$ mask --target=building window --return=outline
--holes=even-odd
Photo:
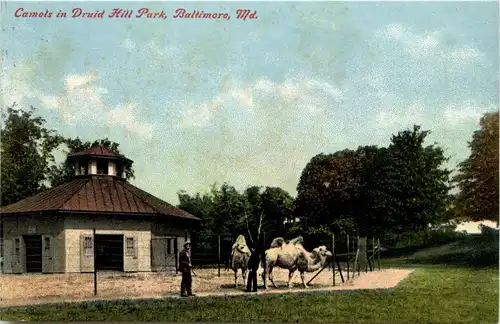
[[[84,238],[84,254],[87,256],[93,255],[93,250],[92,237],[89,236]]]
[[[87,175],[88,173],[88,169],[86,167],[82,166],[78,166],[78,171],[77,171],[79,175]]]
[[[20,240],[21,239],[17,238],[15,240],[15,250],[16,256],[19,256],[20,254]]]
[[[127,256],[131,256],[135,255],[134,243],[134,238],[132,237],[127,237],[126,240],[126,252]]]
[[[98,160],[97,163],[97,174],[102,174],[107,175],[108,173],[108,161],[104,160]]]
[[[170,239],[167,239],[167,254],[172,254],[172,239],[168,238]]]
[[[50,251],[51,247],[50,245],[51,241],[50,243],[50,239],[49,237],[45,237],[44,240],[44,248],[46,252]]]

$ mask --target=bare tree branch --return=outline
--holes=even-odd
[[[258,230],[257,237],[257,241],[259,241],[261,231],[263,216],[264,212],[262,210],[261,213],[259,220]]]
[[[254,243],[251,233],[248,220],[248,215],[245,211],[245,218],[248,232],[250,240],[252,244],[252,247]]]

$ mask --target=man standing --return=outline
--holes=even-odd
[[[181,289],[181,297],[196,296],[192,292],[192,285],[191,266],[192,268],[191,259],[191,254],[190,252],[191,248],[191,244],[188,240],[184,244],[184,248],[179,254],[179,270],[182,274]]]
[[[256,292],[257,290],[257,271],[259,267],[260,260],[260,256],[257,247],[255,247],[251,249],[251,255],[248,262],[248,266],[249,272],[247,286],[246,292],[250,292],[251,291]]]

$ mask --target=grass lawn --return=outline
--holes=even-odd
[[[222,322],[265,321],[291,322],[296,321],[321,322],[367,322],[484,323],[498,323],[498,269],[471,269],[460,267],[449,268],[443,267],[421,267],[392,291],[370,291],[328,294],[295,294],[272,296],[220,298],[196,298],[192,299],[106,302],[43,306],[0,310],[0,320],[18,321],[22,320],[37,321],[54,321],[58,320],[75,321],[214,321]]]

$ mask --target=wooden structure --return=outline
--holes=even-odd
[[[125,178],[125,171],[133,162],[125,157],[118,155],[103,147],[95,147],[88,150],[67,156],[67,162],[74,167],[75,175],[71,181],[5,207],[0,210],[3,219],[4,239],[4,273],[46,273],[89,272],[106,270],[132,272],[146,271],[176,270],[176,253],[190,236],[190,229],[199,222],[198,218],[128,183]]]
[[[345,282],[339,257],[346,259],[344,270],[348,280],[354,279],[356,275],[360,276],[361,268],[367,273],[368,269],[372,271],[376,270],[375,262],[378,262],[378,270],[380,270],[380,239],[371,238],[372,245],[370,250],[368,246],[369,239],[366,237],[357,237],[354,239],[348,235],[345,237],[346,249],[346,253],[338,254],[336,253],[337,247],[334,234],[332,236],[331,242],[333,256],[333,260],[327,264],[308,281],[307,284],[313,281],[326,267],[330,266],[333,272],[332,281],[333,286],[336,286],[335,277],[336,273],[339,273],[343,284]]]

